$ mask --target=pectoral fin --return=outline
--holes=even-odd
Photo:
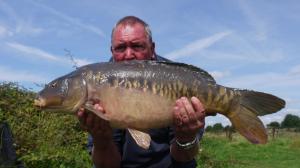
[[[128,129],[129,132],[137,144],[139,146],[143,148],[144,149],[149,149],[151,138],[149,134],[136,130],[132,129]]]
[[[103,112],[98,110],[94,108],[94,105],[88,102],[86,104],[85,102],[84,108],[87,110],[92,112],[101,118],[105,120],[109,121],[109,118],[106,116],[105,116]]]

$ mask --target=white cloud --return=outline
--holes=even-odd
[[[36,75],[30,72],[28,72],[25,70],[19,70],[17,71],[12,68],[11,68],[0,66],[0,80],[4,81],[21,82],[28,82],[43,83],[47,83],[45,82],[49,80],[41,76]]]
[[[18,20],[18,22],[15,29],[15,33],[21,34],[25,34],[36,35],[40,34],[45,31],[43,28],[36,27],[32,25],[32,23],[28,21],[26,22],[22,20]]]
[[[92,62],[85,59],[76,59],[75,57],[75,62],[76,62],[78,66],[82,66],[85,65],[93,63]]]
[[[217,123],[221,123],[223,126],[230,125],[231,125],[231,124],[230,120],[226,117],[222,115],[218,114],[215,116],[209,116],[205,118],[205,125],[208,126],[208,125],[212,126]]]
[[[10,31],[5,27],[0,25],[0,37],[12,36],[13,34],[14,33]]]
[[[191,55],[204,49],[209,47],[232,33],[231,31],[225,31],[223,32],[217,33],[209,37],[202,39],[197,40],[187,45],[180,49],[174,51],[165,55],[167,58],[172,59],[177,59],[182,57],[186,57]]]
[[[32,57],[39,57],[47,60],[56,61],[60,61],[60,59],[56,56],[52,54],[50,54],[40,49],[24,45],[19,43],[11,42],[7,42],[6,44],[10,47],[17,50],[22,52],[26,54],[31,56]]]
[[[58,11],[50,7],[38,2],[29,0],[28,2],[29,2],[41,8],[54,15],[55,15],[60,18],[72,24],[87,30],[92,32],[103,37],[105,37],[105,36],[102,30],[92,25],[85,23],[84,23],[78,19],[65,15],[65,14]]]
[[[230,76],[230,71],[210,71],[209,73],[217,80],[221,79],[222,78]]]
[[[289,74],[295,74],[293,75],[300,74],[300,65],[295,65],[297,66],[292,67],[289,72]]]
[[[289,71],[287,72],[278,73],[270,72],[255,74],[245,75],[228,79],[225,80],[230,82],[227,82],[224,84],[227,86],[242,88],[249,88],[262,87],[260,88],[269,87],[286,87],[284,88],[291,87],[300,86],[300,73],[296,73],[299,67],[297,66],[293,66],[295,67],[291,67]]]
[[[276,113],[260,117],[260,118],[263,122],[266,125],[274,121],[276,121],[280,123],[282,122],[287,114],[290,114],[295,115],[300,117],[300,109],[286,109],[282,110]]]
[[[65,65],[66,63],[69,64],[73,65],[73,63],[70,58],[68,58],[65,56],[60,56],[49,53],[41,49],[29,46],[24,45],[19,43],[13,42],[7,42],[6,44],[10,47],[21,52],[25,54],[29,57],[42,59],[45,61],[50,61],[63,63]],[[80,59],[74,58],[75,62],[80,66],[91,63],[91,62],[85,59]]]

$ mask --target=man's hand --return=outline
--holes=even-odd
[[[95,114],[92,112],[88,111],[82,108],[78,110],[77,116],[80,122],[82,128],[90,133],[93,139],[93,144],[94,144],[92,152],[92,159],[95,166],[96,167],[120,167],[121,157],[121,156],[113,140],[113,133],[112,129],[107,121],[99,117]],[[101,106],[99,100],[98,102],[94,102],[94,108],[99,111],[104,111],[103,107]]]
[[[106,144],[108,140],[109,141],[112,141],[112,129],[107,121],[104,120],[92,112],[85,110],[87,109],[82,108],[81,107],[77,113],[77,116],[80,122],[82,129],[87,131],[92,135],[94,143],[97,146],[102,146]],[[104,111],[103,107],[98,103],[100,102],[95,102],[94,105],[95,110]]]
[[[198,98],[194,97],[191,98],[190,102],[186,97],[182,97],[176,101],[176,104],[173,110],[174,125],[175,133],[175,137],[178,142],[184,143],[193,141],[196,138],[197,134],[201,128],[204,128],[205,122],[205,110],[202,104]]]

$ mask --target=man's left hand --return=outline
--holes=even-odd
[[[175,131],[175,137],[178,142],[184,143],[193,141],[195,139],[201,128],[204,128],[205,122],[205,110],[202,104],[198,98],[194,97],[191,98],[190,102],[186,97],[182,97],[176,101],[176,104],[173,110],[174,127]]]

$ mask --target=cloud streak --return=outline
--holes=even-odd
[[[17,71],[11,68],[3,66],[0,66],[0,80],[4,81],[21,82],[28,82],[43,83],[47,83],[45,82],[49,80],[41,76],[30,73],[32,72],[28,72],[25,70],[19,70]]]
[[[3,37],[12,36],[13,34],[14,33],[10,31],[5,27],[0,25],[0,38]]]
[[[105,35],[102,30],[92,25],[85,23],[82,22],[78,19],[68,16],[67,15],[56,10],[43,4],[33,1],[29,0],[27,1],[37,6],[54,15],[55,15],[60,18],[72,24],[82,28],[86,30],[90,31],[102,37],[105,37]]]
[[[247,18],[250,25],[255,29],[256,33],[256,38],[258,41],[262,41],[267,39],[267,34],[268,34],[267,30],[267,26],[266,22],[261,19],[262,18],[258,16],[256,11],[244,0],[239,0],[238,3],[243,13],[246,17]]]
[[[7,15],[7,17],[11,18],[11,19],[15,25],[13,26],[0,26],[0,38],[1,36],[1,31],[3,34],[3,32],[6,28],[6,35],[10,36],[14,36],[18,34],[26,35],[28,34],[30,35],[34,35],[42,33],[44,30],[44,29],[33,26],[32,22],[21,18],[19,16],[11,6],[5,3],[3,2],[5,1],[0,1],[0,8],[3,13]],[[3,22],[2,24],[4,24]],[[2,32],[1,30],[2,28]]]
[[[211,71],[209,72],[216,80],[227,77],[231,75],[230,71]]]
[[[223,32],[217,33],[209,37],[202,39],[197,40],[187,45],[182,48],[169,53],[165,55],[167,58],[175,60],[176,59],[189,56],[204,49],[209,47],[232,33],[231,31],[225,31]]]
[[[234,77],[226,80],[230,82],[227,82],[224,84],[228,86],[239,87],[244,87],[248,88],[261,87],[261,88],[268,87],[286,87],[300,86],[300,70],[299,65],[292,67],[288,70],[289,71],[284,73],[267,72],[258,74],[242,75],[244,76]]]
[[[29,46],[14,42],[7,42],[6,45],[13,49],[14,49],[25,54],[30,57],[37,58],[49,61],[62,63],[65,64],[65,63],[69,64],[73,64],[73,63],[70,58],[67,58],[62,56],[58,56],[47,52],[41,49]],[[84,59],[73,58],[78,65],[79,66],[85,65],[91,63],[91,62]]]

